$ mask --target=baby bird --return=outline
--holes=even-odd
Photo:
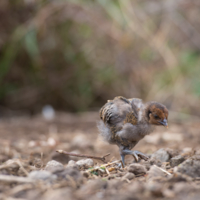
[[[131,150],[145,135],[150,134],[153,130],[154,125],[160,125],[168,127],[168,121],[167,123],[168,116],[168,112],[167,108],[163,105],[157,102],[152,101],[145,104],[142,103],[142,100],[137,98],[127,99],[121,96],[113,98],[113,100],[109,100],[100,110],[100,116],[101,120],[98,124],[98,128],[100,132],[104,139],[111,144],[115,144],[118,145],[121,158],[123,164],[125,167],[124,159],[126,155],[132,155],[137,162],[139,157],[145,160],[148,160],[148,157],[144,154],[138,151],[133,151]]]

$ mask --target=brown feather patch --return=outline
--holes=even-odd
[[[132,125],[136,125],[138,121],[136,116],[135,116],[134,112],[130,112],[128,113],[127,114],[125,120],[123,122],[124,124],[129,123],[134,124]]]

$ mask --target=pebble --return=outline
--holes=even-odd
[[[100,180],[102,179],[98,179],[96,180],[91,180],[86,182],[86,184],[82,185],[82,186],[79,191],[76,192],[78,193],[76,193],[79,198],[82,199],[84,193],[84,199],[95,199],[90,197],[95,193],[95,194],[100,191],[104,190],[108,185],[108,181]],[[100,198],[95,198],[98,199]]]
[[[156,165],[160,167],[162,164],[162,163],[159,159],[155,158],[150,158],[149,161],[150,165]]]
[[[64,170],[64,168],[63,164],[54,160],[50,160],[52,161],[49,161],[46,165],[44,169],[47,171],[54,173],[55,171],[59,171]]]
[[[73,166],[71,167],[76,166],[76,161],[72,160],[70,160],[67,165],[68,166]]]
[[[75,199],[75,197],[73,195],[71,188],[63,187],[59,188],[57,188],[52,190],[48,190],[45,192],[44,193],[41,198],[39,198],[40,199],[47,200],[53,200],[57,199],[61,200],[66,199],[72,200],[70,199]],[[37,197],[34,199],[39,199],[37,198],[39,197]]]
[[[189,159],[188,159],[179,165],[175,170],[176,171],[181,172],[179,173],[185,174],[194,178],[196,177],[200,177],[200,160],[194,160],[191,158]]]
[[[154,165],[155,166],[151,166],[150,170],[148,172],[148,179],[152,179],[158,177],[165,177],[166,175],[166,173],[164,172],[158,167]]]
[[[165,150],[167,151],[170,157],[170,158],[180,155],[179,151],[174,149],[166,148]]]
[[[190,147],[186,147],[182,150],[182,154],[186,155],[190,155],[193,154],[193,149]]]
[[[135,178],[135,175],[133,173],[127,172],[129,173],[125,173],[127,174],[123,176],[122,179],[122,180],[126,179],[131,180]]]
[[[110,190],[115,190],[115,191],[120,189],[121,187],[122,189],[123,182],[116,179],[112,179],[108,181],[107,189]]]
[[[54,108],[50,105],[45,105],[42,109],[42,114],[46,121],[47,120],[53,120],[55,116],[55,112]]]
[[[162,185],[158,183],[153,181],[149,181],[146,185],[146,189],[150,192],[151,192],[152,195],[156,197],[163,197],[162,189]]]
[[[145,167],[148,171],[152,165],[156,165],[160,167],[162,164],[163,163],[159,160],[155,158],[151,158],[146,161],[142,160],[141,161],[140,163],[144,166],[145,166]]]
[[[54,175],[48,171],[44,170],[40,171],[33,171],[29,173],[29,178],[36,180],[54,180],[58,177],[55,175]]]
[[[82,173],[83,177],[88,178],[90,177],[90,173],[86,171],[81,171],[81,175]]]
[[[132,181],[131,183],[126,186],[127,190],[127,192],[133,194],[135,197],[135,194],[139,194],[137,193],[143,194],[145,190],[144,184],[142,182],[138,181]],[[132,199],[131,197],[130,199]]]
[[[10,159],[8,160],[3,164],[8,167],[5,168],[7,169],[15,171],[18,171],[20,167],[15,160],[12,160]]]
[[[88,168],[94,166],[94,163],[92,159],[83,159],[76,162],[76,163],[80,168],[84,167],[82,168]]]
[[[115,174],[111,174],[108,176],[108,180],[115,179],[116,177],[116,175]]]
[[[152,154],[151,158],[154,158],[160,160],[162,162],[168,162],[170,158],[170,156],[168,152],[164,149],[159,149],[159,150]]]
[[[170,162],[170,166],[173,167],[177,166],[178,165],[184,161],[185,160],[183,156],[179,155],[177,156],[176,156],[172,158],[171,158]]]
[[[181,182],[174,184],[173,189],[173,191],[177,194],[183,194],[188,195],[186,194],[192,191],[194,191],[194,186],[192,184],[185,182]]]
[[[51,159],[59,162],[65,164],[67,164],[70,159],[70,156],[58,153],[59,152],[53,152],[51,156]]]
[[[146,174],[147,170],[146,169],[143,165],[136,163],[131,164],[128,168],[128,172],[130,172],[136,175],[142,174]]]

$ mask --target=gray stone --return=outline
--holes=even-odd
[[[51,160],[54,160],[63,164],[67,164],[70,159],[70,156],[69,155],[61,154],[57,152],[53,151],[55,152],[52,152],[51,156]]]
[[[179,155],[179,151],[175,149],[166,148],[165,150],[167,151],[170,156],[170,158],[174,157]]]
[[[183,156],[179,155],[177,156],[176,156],[172,158],[171,157],[170,163],[171,167],[174,167],[178,165],[184,161],[185,160]]]
[[[157,159],[161,161],[162,162],[168,162],[170,158],[170,157],[169,153],[164,149],[160,149],[157,151],[153,154],[152,154],[151,158],[153,159]]]
[[[58,180],[62,180],[65,179],[71,181],[72,179],[77,183],[75,184],[80,185],[83,181],[83,176],[77,168],[78,167],[75,167],[67,166],[64,170],[57,173],[56,174],[58,178]]]
[[[64,169],[64,168],[63,164],[54,160],[52,160],[48,162],[45,167],[45,170],[53,173],[57,171],[65,170]]]
[[[149,161],[150,165],[156,165],[160,167],[161,167],[162,163],[159,159],[155,158],[151,158],[147,161]]]
[[[135,175],[133,173],[127,172],[129,173],[125,173],[127,174],[123,176],[122,179],[122,180],[125,179],[131,180],[135,178]]]
[[[56,175],[54,175],[48,171],[43,170],[41,171],[33,171],[29,173],[29,178],[36,180],[54,180],[56,179]]]
[[[134,163],[130,165],[128,169],[128,172],[130,172],[136,175],[141,174],[146,174],[147,170],[146,169],[143,165],[136,163]]]
[[[165,173],[158,167],[154,165],[152,166],[151,166],[150,170],[148,172],[148,179],[150,179],[158,177],[166,177],[166,173]]]
[[[72,160],[69,161],[67,166],[73,166],[71,167],[76,166],[76,161]]]
[[[88,168],[94,166],[94,163],[92,159],[83,159],[76,162],[76,163],[80,168],[84,167],[82,168]]]
[[[179,172],[183,174],[185,174],[194,178],[196,177],[200,177],[200,160],[194,160],[191,158],[192,159],[188,159],[182,163],[177,167],[176,167],[175,171]]]
[[[159,160],[155,158],[151,158],[146,161],[144,160],[141,160],[140,165],[141,163],[144,167],[145,165],[145,167],[148,171],[152,165],[156,165],[160,167],[162,164],[163,163]]]

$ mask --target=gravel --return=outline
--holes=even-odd
[[[143,165],[137,163],[133,163],[135,164],[131,164],[128,168],[128,171],[136,175],[142,174],[146,174],[147,170],[146,169]]]
[[[170,158],[170,155],[167,150],[163,149],[159,149],[159,150],[152,154],[151,158],[154,159],[160,160],[162,162],[168,162]]]

